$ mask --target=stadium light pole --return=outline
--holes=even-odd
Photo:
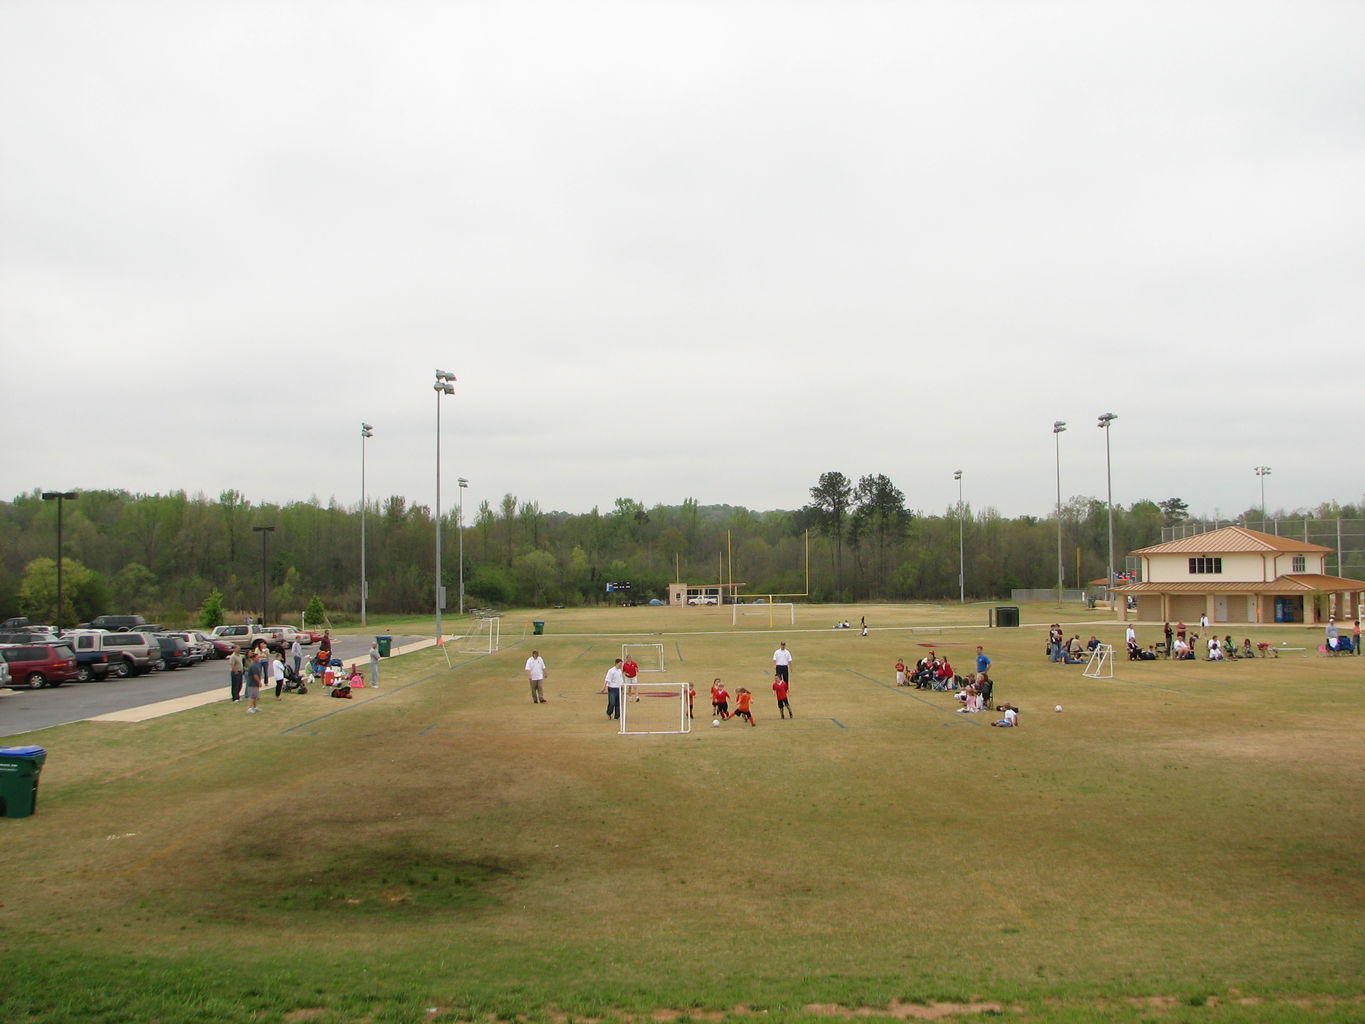
[[[437,369],[433,386],[436,396],[436,471],[435,534],[435,619],[436,639],[438,646],[443,642],[442,620],[443,600],[443,590],[441,580],[441,515],[440,508],[441,494],[440,473],[441,467],[440,452],[441,438],[440,417],[442,396],[455,394],[453,383],[457,378],[454,374]]]
[[[1063,599],[1064,573],[1063,566],[1063,538],[1061,504],[1060,469],[1060,433],[1065,432],[1067,426],[1065,421],[1054,421],[1053,429],[1056,452],[1056,470],[1057,490],[1056,505],[1057,529],[1058,606],[1061,606]]]
[[[1261,528],[1264,532],[1267,518],[1265,494],[1265,477],[1271,474],[1270,466],[1259,465],[1253,468],[1255,473],[1260,479],[1262,520]]]
[[[367,586],[366,563],[366,494],[365,471],[365,440],[373,436],[373,428],[369,423],[361,422],[361,472],[362,496],[360,513],[361,539],[360,565],[361,573],[360,614],[362,626],[367,625]]]
[[[464,603],[465,596],[464,591],[463,560],[463,494],[468,485],[468,480],[461,476],[458,480],[459,494],[459,501],[457,517],[459,540],[459,613],[463,616],[465,610]]]
[[[960,603],[965,604],[965,573],[963,521],[962,470],[955,470],[954,478],[959,484],[958,516],[959,520],[959,579]]]
[[[260,533],[262,542],[262,627],[268,623],[268,604],[267,563],[268,535],[276,530],[276,526],[254,526],[252,531]]]
[[[63,501],[75,500],[79,497],[78,492],[60,492],[50,491],[40,493],[43,501],[57,501],[57,555],[56,560],[57,604],[55,620],[56,633],[59,637],[62,632],[63,560]]]
[[[1110,424],[1119,417],[1112,413],[1105,413],[1098,417],[1097,426],[1105,431],[1106,445],[1106,462],[1108,521],[1108,562],[1106,582],[1106,596],[1110,603],[1110,609],[1113,610],[1114,560],[1113,506],[1112,497],[1112,478],[1110,454]]]

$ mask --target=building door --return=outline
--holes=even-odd
[[[1214,621],[1219,622],[1228,622],[1228,616],[1227,595],[1215,595],[1215,612]]]

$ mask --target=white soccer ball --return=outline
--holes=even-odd
[[[1061,705],[1057,705],[1055,708],[1056,713],[1057,712],[1061,712],[1063,711],[1063,707]]]
[[[715,727],[719,727],[720,723],[719,719],[713,719],[712,726]]]

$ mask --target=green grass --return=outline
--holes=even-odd
[[[829,1013],[911,1017],[937,1003],[1027,1021],[1272,1021],[1361,1019],[1365,888],[1352,869],[1365,835],[1365,760],[1357,708],[1365,659],[1296,657],[1226,664],[1118,663],[1114,680],[1083,680],[1080,669],[1046,664],[1041,629],[985,630],[985,606],[802,609],[797,628],[731,630],[728,613],[670,609],[525,612],[550,624],[535,642],[549,662],[548,705],[532,706],[521,669],[531,640],[449,670],[434,650],[388,662],[382,691],[348,703],[313,695],[266,703],[256,717],[221,704],[138,725],[80,724],[22,737],[49,748],[38,816],[0,823],[7,864],[0,901],[22,952],[0,967],[0,1008],[6,1021],[408,1021],[432,1019],[827,1019]],[[665,642],[670,678],[691,680],[699,690],[698,731],[677,737],[619,737],[604,716],[599,682],[624,639]],[[958,716],[949,697],[893,687],[895,658],[917,656],[934,643],[965,671],[977,642],[993,654],[999,696],[1022,706],[1020,730],[990,729],[990,715]],[[759,726],[710,727],[705,692],[713,676],[755,690]],[[792,721],[777,721],[768,687],[770,655],[779,638],[793,647]],[[1317,640],[1316,631],[1266,628],[1253,639]],[[872,637],[827,627],[866,614]],[[1072,628],[1121,641],[1117,624]],[[1034,605],[1024,621],[1046,624],[1057,610]]]

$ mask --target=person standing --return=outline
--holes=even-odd
[[[270,657],[270,672],[273,679],[276,701],[281,700],[285,676],[283,654],[275,651]]]
[[[1357,617],[1354,621],[1352,633],[1353,637],[1353,652],[1356,656],[1360,654],[1361,632],[1361,626],[1360,621]]]
[[[1335,616],[1329,616],[1328,623],[1326,629],[1326,645],[1328,650],[1334,652],[1338,649],[1339,630],[1336,621]]]
[[[543,691],[543,682],[547,673],[545,662],[540,656],[538,650],[533,650],[525,665],[533,703],[546,703]]]
[[[319,644],[319,651],[324,657],[324,663],[330,663],[332,650],[332,640],[330,634],[330,630],[325,630],[323,637]]]
[[[303,650],[296,635],[290,648],[290,656],[292,660],[295,673],[297,674],[301,673]]]
[[[266,662],[263,654],[258,650],[253,653],[251,662],[247,672],[246,683],[246,694],[249,706],[246,713],[257,713],[259,696],[266,677]]]
[[[621,712],[621,696],[624,679],[622,668],[622,659],[617,658],[612,666],[607,672],[604,680],[607,694],[606,716],[612,719],[619,719]]]
[[[1173,632],[1171,624],[1167,620],[1163,627],[1163,631],[1165,642],[1165,654],[1167,658],[1171,657]]]
[[[1200,627],[1201,631],[1207,631],[1209,624],[1209,620],[1206,612],[1200,616]]]
[[[906,667],[903,658],[899,658],[895,666],[896,680],[896,686],[901,687],[906,686]]]
[[[776,697],[780,718],[795,717],[791,709],[788,697],[788,683],[775,675],[772,687]]]
[[[793,656],[788,649],[785,641],[782,641],[773,655],[772,659],[776,675],[790,686],[789,667],[793,660]]]
[[[376,641],[372,641],[369,653],[371,686],[377,689],[379,685],[380,656]]]
[[[1135,627],[1130,623],[1125,630],[1125,641],[1130,650],[1137,645],[1137,640]]]
[[[240,648],[235,648],[229,660],[231,702],[240,702],[243,686],[246,663]]]
[[[982,646],[978,646],[976,650],[976,664],[977,682],[983,681],[989,677],[988,673],[992,662],[988,655],[986,655]]]
[[[636,685],[639,668],[633,657],[628,654],[622,662],[621,669],[625,684],[624,699],[632,699],[638,702],[639,698]]]

